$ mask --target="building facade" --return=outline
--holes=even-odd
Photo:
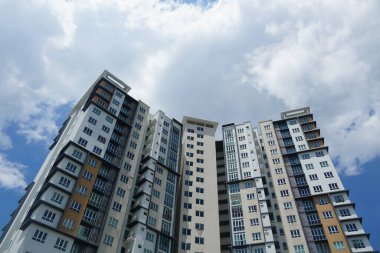
[[[150,115],[149,124],[145,140],[142,159],[139,174],[134,192],[134,199],[129,219],[126,252],[134,252],[151,253],[156,252],[163,253],[174,252],[174,246],[176,222],[176,206],[179,188],[179,175],[181,152],[182,124],[175,120],[169,119],[161,110],[154,115]]]
[[[4,227],[0,240],[0,252],[11,253],[56,253],[60,252],[81,253],[170,253],[179,252],[206,253],[210,252],[261,253],[366,253],[375,252],[362,225],[362,219],[357,213],[338,175],[310,108],[306,107],[281,113],[281,119],[262,121],[256,129],[249,123],[222,125],[222,140],[216,141],[217,122],[186,116],[179,122],[160,111],[149,115],[149,106],[129,95],[130,87],[105,70],[74,107],[51,145],[49,153],[34,180],[26,189],[25,195],[19,200],[19,206],[11,215],[10,222]]]
[[[178,220],[177,235],[178,239],[177,252],[220,252],[218,204],[216,164],[215,137],[215,132],[218,124],[215,122],[189,117],[184,117],[182,122],[183,126],[182,155],[183,159],[182,164],[182,168],[181,193],[178,207],[179,213]]]
[[[223,139],[226,174],[227,192],[228,196],[231,242],[231,252],[247,253],[249,252],[260,253],[265,252],[272,253],[276,252],[269,214],[267,199],[264,186],[266,173],[262,161],[262,152],[259,141],[257,129],[253,129],[250,123],[249,122],[238,125],[232,124],[223,126]]]

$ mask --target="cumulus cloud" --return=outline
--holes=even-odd
[[[27,185],[24,174],[24,171],[26,167],[25,165],[14,162],[8,161],[6,157],[2,154],[0,154],[0,187],[7,189],[12,189],[23,190]]]
[[[224,123],[252,120],[255,125],[259,120],[279,118],[279,111],[305,105],[311,105],[340,169],[348,174],[358,174],[364,164],[379,155],[380,145],[373,137],[380,132],[376,126],[379,121],[379,74],[377,68],[380,59],[377,47],[380,40],[377,30],[379,26],[379,3],[375,1],[287,1],[227,0],[198,2],[190,4],[179,1],[115,1],[104,0],[82,1],[6,1],[0,2],[0,32],[6,34],[1,49],[0,69],[3,69],[0,98],[2,102],[0,117],[0,149],[6,150],[12,147],[12,141],[6,130],[10,123],[16,123],[18,133],[25,136],[29,142],[50,140],[56,131],[57,107],[77,101],[105,67],[133,87],[131,94],[151,105],[153,110],[162,109],[172,116],[180,118],[185,114],[207,118]],[[359,148],[353,149],[348,143],[354,143]]]

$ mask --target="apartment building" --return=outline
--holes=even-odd
[[[5,229],[0,247],[1,252],[75,252],[120,252],[122,245],[122,238],[127,220],[135,178],[139,163],[147,126],[147,118],[149,107],[142,102],[136,100],[128,95],[130,87],[105,70],[87,92],[73,108],[54,142],[50,148],[50,152],[40,169],[33,183],[27,188],[27,192],[21,201],[18,209],[14,212],[10,223]]]
[[[362,225],[362,218],[355,212],[355,204],[351,200],[337,173],[324,140],[309,107],[283,112],[280,119],[263,121],[255,129],[250,122],[222,125],[222,140],[216,141],[217,122],[186,116],[179,122],[159,110],[156,114],[149,114],[149,106],[129,95],[130,87],[108,71],[104,71],[74,107],[51,145],[49,153],[33,181],[26,189],[25,195],[19,200],[19,206],[13,213],[0,238],[0,252],[11,253],[53,253],[58,252],[83,253],[164,253],[168,252],[199,253],[219,252],[250,253],[369,253],[375,252]]]
[[[219,219],[220,241],[220,247],[221,253],[227,253],[231,252],[231,235],[230,226],[229,207],[228,203],[229,203],[227,191],[227,178],[225,166],[225,161],[223,141],[215,141],[216,154],[217,174],[218,196]]]
[[[267,164],[277,201],[283,231],[286,241],[277,251],[281,252],[354,252],[374,252],[369,241],[369,235],[364,231],[361,221],[355,210],[355,204],[350,201],[348,192],[344,187],[335,168],[324,140],[309,107],[306,107],[281,113],[281,120],[274,121],[270,120],[259,123],[262,136],[262,142],[267,158]]]
[[[258,253],[267,252],[274,253],[276,252],[270,219],[266,193],[264,188],[265,178],[265,171],[262,165],[262,153],[258,137],[258,130],[252,128],[251,123],[247,122],[242,124],[229,124],[223,126],[223,138],[228,197],[229,208],[230,230],[232,240],[231,247],[231,252],[246,253],[251,252]]]
[[[168,118],[162,111],[158,111],[155,115],[150,115],[148,129],[144,144],[143,155],[134,193],[134,200],[131,209],[130,220],[129,218],[126,252],[131,252],[154,253],[152,252],[165,253],[174,252],[175,231],[177,194],[179,189],[179,175],[181,148],[182,124],[174,119]]]
[[[219,226],[218,205],[216,163],[215,140],[215,133],[218,123],[210,121],[185,116],[182,121],[183,127],[182,154],[183,159],[182,164],[182,169],[181,192],[178,211],[179,210],[177,234],[178,239],[177,252],[220,252]]]

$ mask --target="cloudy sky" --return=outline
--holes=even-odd
[[[351,190],[368,230],[377,231],[372,237],[379,249],[380,225],[370,211],[377,210],[380,214],[380,204],[372,202],[362,189],[360,182],[380,191],[376,181],[380,164],[380,72],[380,2],[375,0],[357,1],[338,0],[314,1],[284,0],[278,1],[234,0],[181,2],[177,1],[134,0],[124,1],[100,0],[86,1],[0,0],[0,80],[0,181],[1,197],[9,199],[9,207],[0,209],[1,225],[5,224],[9,214],[15,207],[23,188],[32,181],[47,152],[47,147],[56,134],[68,111],[103,70],[107,69],[132,87],[132,95],[151,105],[153,111],[161,108],[170,116],[181,119],[184,114],[217,121],[223,124],[251,120],[256,126],[258,121],[279,118],[279,112],[301,106],[310,105],[345,183]]]

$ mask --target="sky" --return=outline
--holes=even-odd
[[[48,147],[72,106],[106,68],[132,87],[131,94],[151,106],[152,112],[162,108],[169,116],[179,119],[186,115],[217,121],[223,124],[250,121],[256,126],[259,121],[279,118],[282,111],[310,105],[336,166],[357,207],[360,216],[364,217],[364,227],[371,234],[371,240],[376,249],[380,249],[380,222],[376,214],[380,214],[380,187],[376,180],[380,175],[380,75],[379,70],[380,62],[380,1],[314,0],[307,1],[291,0],[152,1],[138,0],[121,1],[111,0],[67,1],[23,0],[0,0],[0,102],[0,198],[8,204],[0,206],[0,226],[5,225],[11,212],[15,209],[25,187],[33,180],[48,151]]]

